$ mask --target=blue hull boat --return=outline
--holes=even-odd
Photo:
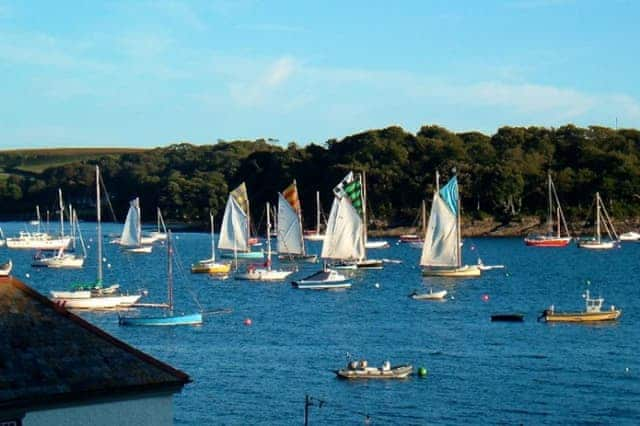
[[[234,253],[225,251],[221,253],[221,257],[228,259],[233,259],[237,258],[238,260],[247,259],[264,259],[264,252],[260,251],[240,252]]]
[[[167,326],[190,325],[200,325],[203,321],[201,312],[196,314],[174,315],[151,317],[119,317],[119,325],[124,326]]]

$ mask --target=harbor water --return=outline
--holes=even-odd
[[[190,263],[210,256],[210,241],[207,233],[176,233],[175,295],[177,312],[210,311],[201,327],[120,327],[115,312],[79,312],[80,316],[126,342],[188,373],[194,381],[175,397],[175,423],[179,425],[227,424],[302,424],[307,394],[313,405],[308,407],[309,424],[363,424],[367,415],[371,424],[437,424],[482,423],[523,424],[581,423],[639,424],[640,416],[640,243],[626,243],[619,249],[600,252],[579,249],[573,244],[566,248],[552,249],[525,247],[521,239],[464,239],[464,263],[504,264],[507,268],[487,271],[479,278],[462,280],[422,278],[418,264],[421,251],[390,239],[391,248],[369,251],[369,257],[402,261],[386,264],[384,269],[355,272],[352,289],[332,292],[295,290],[289,283],[254,283],[189,274]],[[157,244],[148,255],[125,254],[105,237],[104,266],[106,284],[117,282],[126,291],[148,290],[143,302],[163,302],[166,297],[166,246]],[[36,269],[30,266],[33,252],[0,249],[0,262],[12,258],[15,276],[43,293],[96,279],[95,223],[80,224],[90,250],[83,270]],[[535,321],[541,312],[552,304],[557,311],[583,311],[585,290],[605,298],[605,310],[612,304],[623,310],[619,322],[600,324],[548,324]],[[392,365],[407,363],[428,369],[426,377],[413,376],[403,381],[346,381],[337,379],[334,371],[346,365],[348,355],[379,366],[388,359]],[[422,291],[447,289],[447,301],[416,301],[407,296],[414,290]],[[491,323],[492,313],[524,313],[524,323]],[[26,225],[19,223],[2,223],[6,236],[16,235]],[[300,278],[317,270],[319,265],[302,264],[292,279]],[[105,224],[104,233],[119,233],[121,225]],[[320,253],[320,243],[309,243],[309,252]]]

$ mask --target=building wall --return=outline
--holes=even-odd
[[[169,426],[173,424],[173,401],[171,395],[163,395],[143,398],[108,402],[38,411],[27,412],[23,420],[23,426],[48,426],[52,425],[69,426],[79,426],[90,425],[95,426],[132,425]]]

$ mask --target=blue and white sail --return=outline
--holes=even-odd
[[[440,191],[435,192],[428,224],[424,241],[420,263],[421,266],[430,267],[456,267],[460,266],[460,262],[458,210],[458,191],[457,178],[453,177]]]

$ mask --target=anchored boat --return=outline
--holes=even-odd
[[[433,276],[454,278],[477,277],[481,275],[481,269],[476,265],[462,265],[462,257],[460,215],[460,206],[458,189],[457,176],[454,175],[444,187],[439,188],[439,175],[436,170],[436,189],[434,196],[425,239],[422,250],[420,264],[423,276]]]
[[[369,367],[366,360],[362,360],[349,362],[345,368],[336,371],[336,373],[339,378],[350,379],[406,379],[413,371],[413,367],[410,365],[405,365],[391,366],[390,361],[385,361],[381,367]]]
[[[539,320],[543,319],[549,322],[587,322],[610,321],[618,320],[622,312],[620,309],[616,309],[612,304],[609,311],[602,311],[602,306],[605,298],[591,298],[589,290],[586,290],[584,295],[586,307],[584,312],[556,312],[553,305],[542,313],[538,319]]]
[[[542,247],[566,247],[570,242],[572,238],[569,233],[568,229],[555,187],[552,180],[550,170],[548,173],[548,214],[547,222],[548,232],[546,235],[529,235],[523,240],[527,246]],[[556,214],[556,231],[554,235],[554,226],[553,219],[554,211]],[[562,224],[566,236],[562,236],[561,228]]]

